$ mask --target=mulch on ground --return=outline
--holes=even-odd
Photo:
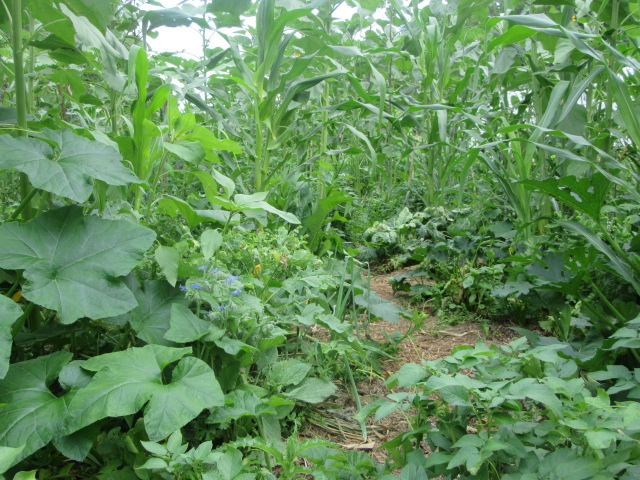
[[[370,276],[371,289],[380,297],[393,302],[410,312],[416,308],[427,315],[424,321],[413,333],[399,343],[394,354],[395,359],[382,358],[381,364],[382,376],[373,374],[358,382],[357,387],[361,402],[363,406],[391,393],[385,382],[386,378],[395,373],[406,363],[420,363],[424,360],[432,360],[449,355],[452,349],[461,345],[475,345],[479,340],[489,344],[505,344],[519,336],[509,325],[499,324],[480,325],[474,322],[447,324],[445,320],[432,315],[428,306],[411,304],[410,300],[404,293],[393,291],[388,279],[405,272],[401,271]],[[358,412],[352,397],[345,386],[338,382],[339,390],[335,397],[317,408],[301,433],[303,437],[327,439],[347,449],[356,449],[366,451],[378,461],[384,462],[387,457],[386,451],[378,447],[401,433],[410,430],[408,419],[400,412],[396,412],[375,423],[367,422],[368,439],[363,440],[359,424],[352,417]],[[398,331],[402,336],[414,326],[411,319],[401,317],[398,324],[381,321],[370,323],[366,328],[367,337],[380,343],[385,343]]]

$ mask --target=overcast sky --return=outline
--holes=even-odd
[[[165,27],[160,27],[155,30],[158,34],[158,39],[148,38],[149,47],[156,52],[185,52],[180,54],[186,58],[200,58],[202,54],[202,42],[201,33],[196,24],[194,27],[177,27],[173,28]],[[347,6],[346,3],[342,3],[334,13],[334,17],[341,18],[351,18],[356,11],[356,8]],[[209,49],[218,46],[225,48],[229,45],[217,34],[213,32],[209,32]],[[166,9],[178,6],[183,0],[161,0]],[[194,5],[200,5],[203,3],[199,0],[193,0],[187,3]],[[144,7],[147,10],[157,9],[160,7],[153,7],[148,5]]]

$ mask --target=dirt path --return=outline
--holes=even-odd
[[[395,360],[383,358],[381,364],[382,376],[373,373],[366,379],[358,382],[358,392],[363,406],[368,404],[390,393],[384,382],[392,374],[397,372],[402,365],[408,363],[419,363],[423,360],[431,360],[449,355],[453,348],[460,345],[474,345],[477,341],[482,340],[489,344],[494,343],[506,343],[519,336],[506,325],[490,324],[484,328],[476,322],[466,322],[453,325],[428,313],[428,306],[418,306],[418,310],[424,312],[427,316],[421,326],[411,335],[398,344],[397,349],[393,354]],[[302,432],[302,436],[324,438],[347,448],[351,448],[369,451],[371,455],[379,461],[384,461],[387,455],[380,445],[409,429],[409,423],[399,411],[383,419],[375,425],[371,423],[368,427],[369,435],[365,442],[362,438],[359,425],[351,417],[358,411],[348,390],[342,386],[336,399],[318,409],[318,413]],[[394,292],[389,282],[390,278],[404,271],[371,276],[371,288],[378,296],[395,303],[410,312],[417,307],[411,304],[405,295]],[[386,343],[391,336],[398,331],[402,336],[413,327],[412,319],[402,318],[398,324],[381,321],[369,324],[366,331],[370,338],[380,343]]]
[[[426,305],[411,305],[406,294],[394,292],[389,282],[392,277],[406,271],[402,270],[391,273],[373,276],[371,280],[371,288],[381,297],[397,304],[409,311],[416,308],[428,315],[421,328],[399,345],[400,349],[396,356],[400,362],[386,362],[385,366],[390,373],[394,373],[403,363],[418,363],[422,360],[431,360],[448,355],[453,347],[460,345],[473,345],[479,340],[483,340],[489,343],[503,343],[517,336],[508,326],[497,324],[488,325],[486,333],[480,324],[473,322],[467,322],[455,324],[447,324],[446,319],[438,318],[430,314],[430,308]],[[411,320],[402,317],[399,325],[381,321],[371,325],[369,333],[372,339],[381,342],[387,341],[384,332],[390,335],[397,331],[404,333],[412,326]]]

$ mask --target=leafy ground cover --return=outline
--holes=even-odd
[[[320,480],[526,479],[635,479],[640,477],[640,233],[638,78],[639,5],[634,1],[348,0],[352,16],[337,16],[340,0],[181,1],[171,7],[155,0],[0,0],[0,477],[17,480],[65,478],[234,480],[312,478]],[[148,43],[162,28],[195,28],[203,42],[188,55],[153,51]]]

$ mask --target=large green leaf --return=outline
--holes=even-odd
[[[3,478],[1,474],[5,473],[17,460],[24,448],[24,446],[19,447],[0,447],[0,474],[0,478]]]
[[[368,292],[370,293],[356,295],[354,299],[356,304],[364,307],[373,315],[386,321],[394,323],[398,323],[400,314],[407,315],[407,312],[394,303],[380,297],[374,292]]]
[[[597,475],[606,463],[599,459],[593,457],[581,455],[576,449],[562,448],[558,448],[545,456],[544,461],[540,462],[537,474],[537,478],[550,478],[580,480],[594,478],[609,478],[613,475]]]
[[[294,81],[289,85],[284,94],[283,98],[277,111],[272,118],[272,124],[275,130],[283,123],[283,119],[289,108],[290,103],[295,99],[296,95],[311,88],[321,82],[328,79],[340,76],[347,72],[343,70],[335,70],[335,71],[309,78],[302,78]]]
[[[180,254],[176,248],[162,245],[155,250],[155,258],[159,266],[162,273],[164,274],[167,281],[171,286],[175,286],[178,276],[178,272],[180,261]]]
[[[125,78],[119,67],[118,62],[120,60],[126,59],[128,51],[124,45],[110,30],[106,29],[104,34],[87,19],[83,16],[79,16],[72,12],[64,3],[60,3],[60,9],[71,21],[76,32],[78,39],[83,46],[96,48],[100,50],[104,81],[113,89],[118,91],[122,91],[126,82]],[[75,45],[74,41],[71,45]]]
[[[165,333],[169,330],[172,308],[175,304],[185,306],[188,302],[183,293],[178,289],[161,280],[153,280],[145,281],[141,287],[132,277],[128,282],[138,304],[133,310],[117,318],[118,323],[128,322],[135,331],[137,337],[150,344],[155,344],[171,346],[173,344],[165,339]]]
[[[277,215],[289,223],[294,224],[300,224],[300,220],[293,214],[275,208],[265,201],[268,192],[258,192],[251,195],[237,194],[235,195],[233,203],[236,210],[240,210],[244,212],[251,211],[256,211],[263,210]]]
[[[223,243],[223,236],[218,230],[206,229],[200,237],[200,242],[203,256],[206,261],[210,260]]]
[[[200,142],[179,141],[175,143],[166,142],[163,144],[164,148],[186,162],[196,165],[205,158],[205,151]]]
[[[167,196],[158,202],[163,212],[173,218],[177,215],[178,212],[184,216],[190,228],[192,228],[202,223],[214,221],[225,224],[229,218],[229,212],[222,210],[196,210],[185,201],[176,197]]]
[[[527,38],[528,38],[536,33],[536,31],[522,25],[515,25],[508,29],[507,31],[491,41],[488,46],[487,50],[490,51],[496,46],[509,44],[516,43]]]
[[[3,247],[0,253],[0,268],[24,269],[24,276],[27,281],[23,289],[24,296],[35,303],[59,312],[61,322],[70,323],[81,317],[100,318],[123,314],[136,307],[137,303],[132,293],[118,277],[128,274],[136,265],[155,239],[155,233],[149,229],[121,220],[106,220],[93,216],[83,217],[82,209],[76,206],[67,206],[44,214],[29,222],[22,224],[13,222],[0,226],[0,243]]]
[[[325,221],[330,212],[338,205],[352,201],[353,199],[341,191],[333,191],[330,195],[318,201],[314,208],[313,213],[303,222],[308,236],[308,242],[312,251],[315,251],[318,246],[320,239],[319,233],[326,222]]]
[[[237,389],[230,392],[225,398],[225,405],[214,410],[207,420],[208,423],[222,423],[238,419],[245,416],[257,417],[264,413],[277,413],[269,405],[251,391]]]
[[[312,368],[313,367],[309,364],[296,359],[287,359],[287,360],[276,362],[267,375],[267,380],[275,385],[282,386],[296,385],[303,381]]]
[[[12,345],[12,338],[11,325],[22,315],[22,310],[19,305],[9,298],[0,295],[0,379],[4,378],[7,372],[9,366],[9,362]]]
[[[600,213],[611,184],[601,173],[594,173],[591,178],[583,178],[578,180],[573,176],[567,176],[559,178],[548,178],[542,181],[532,180],[527,180],[520,182],[533,191],[541,191],[563,201],[574,208],[577,211],[588,215],[593,219],[598,222],[600,221]]]
[[[218,340],[224,335],[225,331],[217,327],[210,322],[201,319],[191,312],[187,306],[179,304],[173,304],[171,308],[170,327],[164,336],[168,340],[180,343],[188,343],[203,338],[207,341]]]
[[[543,28],[556,27],[557,23],[544,14],[531,14],[527,15],[505,15],[500,17],[499,19],[513,22],[518,25],[522,25],[532,27]]]
[[[90,383],[76,394],[70,403],[63,430],[65,434],[74,432],[103,418],[134,414],[145,405],[144,418],[145,429],[151,441],[161,440],[193,419],[204,409],[224,405],[224,396],[211,368],[201,360],[193,357],[181,358],[191,351],[188,347],[179,349],[154,345],[148,345],[141,348],[133,348],[120,352],[111,353],[92,358],[83,364],[83,368],[97,372]],[[166,366],[180,360],[171,374],[171,381],[165,384],[163,380],[163,371]]]
[[[71,360],[72,354],[67,352],[58,352],[49,355],[11,365],[5,378],[0,381],[0,403],[7,404],[2,407],[0,418],[0,445],[17,448],[24,446],[22,453],[18,456],[17,460],[24,458],[49,443],[59,432],[59,426],[67,411],[68,395],[58,397],[47,388],[55,381],[63,367]]]
[[[66,3],[77,15],[86,17],[91,23],[102,31],[103,31],[110,26],[114,19],[115,6],[118,4],[117,0],[65,0]]]
[[[87,201],[93,189],[92,179],[98,179],[112,185],[123,185],[140,182],[131,172],[120,163],[122,157],[116,150],[99,142],[90,140],[75,134],[70,130],[52,130],[46,129],[37,136],[43,139],[57,143],[55,151],[48,143],[38,139],[23,137],[15,138],[8,135],[0,135],[0,170],[14,168],[28,175],[30,181],[37,188],[80,202]]]
[[[624,127],[626,128],[629,135],[636,146],[640,145],[640,121],[638,117],[639,112],[637,102],[631,95],[626,83],[615,74],[609,71],[609,81],[618,109],[620,115],[620,119]]]
[[[530,378],[526,378],[516,382],[509,387],[509,395],[505,396],[505,398],[511,398],[520,400],[524,398],[528,398],[542,404],[551,411],[557,415],[561,415],[563,405],[558,399],[551,388],[546,385],[539,384],[536,379]]]
[[[143,17],[143,29],[146,31],[150,31],[161,26],[172,27],[189,26],[193,23],[204,29],[210,28],[206,20],[197,15],[188,12],[179,8],[167,8],[167,9],[147,11]]]
[[[70,45],[75,45],[75,32],[71,21],[56,7],[55,3],[48,0],[28,0],[23,4],[28,7],[30,12],[35,18],[41,22],[44,29],[56,35],[61,38]]]
[[[336,392],[337,388],[331,381],[318,378],[306,378],[299,386],[284,393],[288,397],[299,401],[303,401],[309,403],[321,403]]]

